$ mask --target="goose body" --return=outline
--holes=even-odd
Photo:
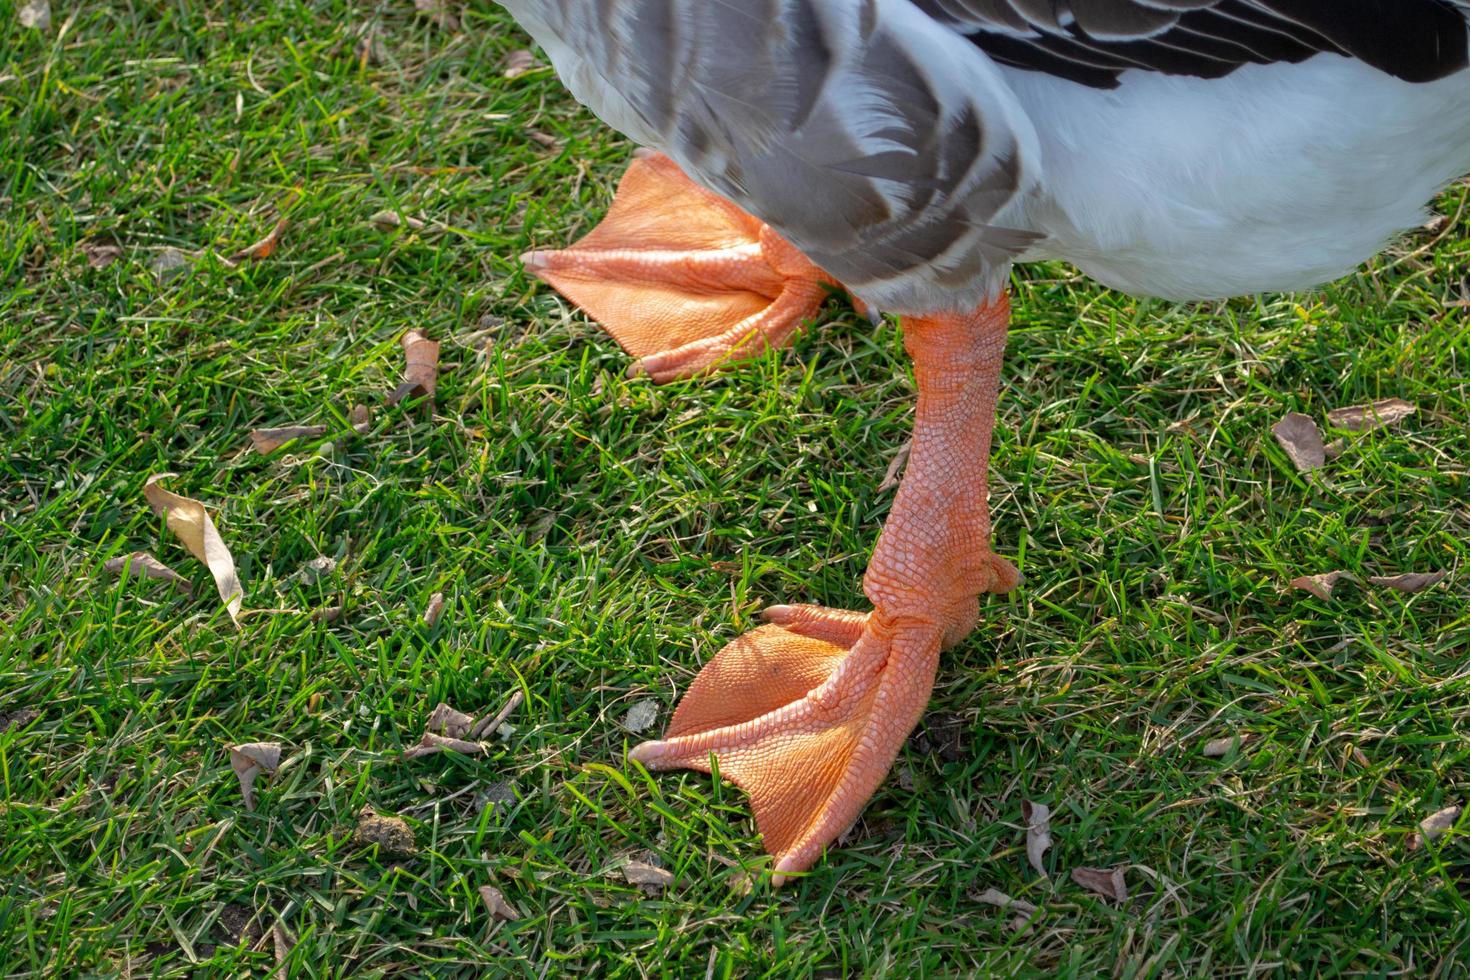
[[[1309,286],[1340,276],[1421,219],[1425,203],[1445,184],[1470,170],[1470,99],[1465,4],[1441,0],[945,0],[771,0],[757,4],[512,0],[507,5],[545,48],[574,94],[617,129],[667,153],[698,181],[767,222],[863,299],[898,312],[964,306],[998,289],[1013,258],[1069,259],[1108,285],[1142,294],[1189,300]]]
[[[968,634],[980,614],[979,596],[1016,587],[1018,570],[991,551],[986,472],[1009,308],[1005,285],[1014,261],[1065,258],[1106,284],[1137,294],[1189,300],[1310,286],[1340,276],[1422,218],[1432,194],[1470,168],[1470,0],[503,0],[546,50],[572,92],[612,126],[659,152],[633,162],[603,223],[570,249],[527,253],[524,264],[602,323],[655,382],[695,376],[784,343],[838,283],[858,300],[899,314],[918,389],[912,448],[902,482],[862,583],[869,613],[798,604],[768,607],[764,626],[724,646],[690,684],[664,737],[631,752],[649,768],[718,769],[748,792],[778,882],[810,867],[862,810],[926,706],[942,650]]]

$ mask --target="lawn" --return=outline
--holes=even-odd
[[[1457,186],[1435,204],[1447,218],[1320,293],[1193,306],[1138,301],[1100,288],[1060,264],[1020,269],[992,478],[998,552],[1018,560],[1024,585],[983,603],[983,626],[945,659],[929,715],[847,841],[804,879],[773,892],[742,794],[699,774],[650,775],[624,760],[629,745],[660,730],[699,665],[773,601],[864,608],[859,576],[893,496],[881,480],[910,433],[914,389],[895,324],[873,327],[840,302],[791,349],[719,378],[658,387],[628,378],[617,346],[518,268],[522,250],[564,244],[595,224],[632,149],[573,102],[544,66],[507,79],[505,57],[530,43],[493,4],[458,11],[458,24],[415,13],[411,2],[57,4],[46,30],[23,28],[11,0],[0,0],[0,880],[0,975],[266,976],[283,953],[289,975],[918,976],[1247,976],[1256,974],[1466,976],[1470,953],[1470,835],[1418,835],[1420,820],[1470,796],[1470,308],[1470,187]],[[169,489],[207,502],[238,567],[246,612],[235,627],[204,568],[146,504],[144,481],[170,471]],[[481,754],[403,758],[440,702],[479,716],[519,693],[525,698]],[[389,405],[410,327],[442,342],[437,397]],[[1336,453],[1316,474],[1299,474],[1270,432],[1293,410],[1322,424]],[[1416,415],[1368,433],[1332,430],[1326,411],[1392,396],[1415,404]],[[280,742],[282,764],[246,810],[228,747]],[[1053,841],[1041,876],[1027,863],[1023,800],[1051,806]],[[357,840],[362,808],[407,820],[412,852]],[[104,563],[150,551],[194,586],[116,577]],[[264,456],[249,446],[250,429],[302,423],[328,430]],[[1071,880],[1076,867],[1122,867],[1129,896],[1112,902]],[[1449,578],[1412,595],[1366,583],[1367,577],[1439,570]],[[1333,569],[1353,573],[1325,600],[1286,583]],[[227,262],[283,218],[289,223],[274,255]],[[1037,906],[1029,922],[979,899],[990,888]],[[629,884],[629,861],[669,871],[666,886]],[[479,890],[497,887],[520,918],[495,917]],[[629,709],[651,700],[653,725],[629,732]],[[347,421],[354,404],[373,410],[360,434]],[[1202,747],[1240,735],[1221,757]]]

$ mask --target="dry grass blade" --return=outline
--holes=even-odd
[[[1446,578],[1448,574],[1445,570],[1429,573],[1405,573],[1393,576],[1373,576],[1368,579],[1370,584],[1388,587],[1404,593],[1415,593],[1432,587]]]
[[[233,266],[249,260],[263,260],[272,256],[279,246],[283,234],[289,223],[288,219],[284,218],[278,220],[270,232],[263,238],[241,250],[234,253],[225,259],[226,264]]]
[[[272,774],[278,769],[281,753],[281,744],[272,742],[239,744],[229,747],[232,767],[239,781],[245,806],[248,811],[255,811],[254,782],[261,773]]]
[[[250,432],[249,436],[256,451],[264,455],[274,451],[287,443],[297,439],[308,439],[321,437],[328,431],[325,425],[312,425],[308,426],[291,426],[255,429]]]
[[[520,919],[520,914],[505,898],[499,889],[490,885],[484,885],[478,889],[487,910],[493,919],[500,921],[514,921]]]
[[[1119,903],[1128,899],[1123,865],[1112,868],[1100,868],[1082,867],[1071,869],[1071,878],[1074,883],[1090,891]]]
[[[1050,811],[1047,805],[1026,801],[1022,801],[1022,815],[1027,824],[1026,837],[1026,850],[1029,863],[1042,877],[1047,877],[1044,861],[1044,856],[1052,841],[1050,830]]]
[[[406,363],[403,382],[388,396],[387,403],[393,406],[407,397],[426,397],[432,399],[436,391],[440,342],[429,340],[420,330],[412,329],[405,333],[402,340]]]
[[[1370,404],[1353,406],[1336,409],[1328,412],[1327,419],[1333,427],[1354,431],[1367,431],[1394,424],[1416,413],[1418,407],[1402,399],[1392,398],[1374,402]]]
[[[1314,420],[1300,413],[1289,413],[1274,425],[1271,431],[1298,471],[1307,472],[1321,468],[1325,464],[1326,452],[1320,431]]]
[[[155,513],[163,515],[167,525],[195,557],[204,563],[215,580],[219,594],[232,620],[237,626],[243,599],[243,591],[237,577],[233,558],[203,504],[196,500],[175,494],[163,488],[158,481],[173,474],[157,474],[149,477],[144,488],[145,496]]]
[[[1315,575],[1297,577],[1288,582],[1291,588],[1307,591],[1324,600],[1330,599],[1336,583],[1343,579],[1353,579],[1351,573],[1339,570]]]
[[[126,556],[122,556],[111,559],[104,563],[104,570],[112,574],[129,576],[135,578],[147,578],[171,582],[187,593],[192,593],[192,585],[182,576],[147,552],[138,551]]]

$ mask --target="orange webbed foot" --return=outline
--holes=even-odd
[[[943,630],[934,624],[922,621],[883,623],[878,616],[805,606],[778,606],[766,611],[770,623],[729,642],[701,671],[681,702],[663,739],[637,745],[630,757],[655,770],[681,768],[710,772],[712,755],[721,773],[747,793],[766,849],[775,857],[773,884],[779,886],[791,875],[811,868],[829,844],[854,823],[887,774],[905,740],[923,712],[934,683]]]
[[[521,258],[527,270],[545,280],[599,323],[637,360],[630,373],[645,373],[658,383],[708,373],[788,344],[801,323],[814,317],[837,284],[767,225],[691,181],[671,159],[658,154],[643,154],[627,169],[607,216],[592,232],[565,250],[529,252]]]

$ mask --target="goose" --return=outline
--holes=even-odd
[[[1470,165],[1470,0],[501,0],[549,57],[565,86],[600,118],[641,145],[602,224],[568,249],[528,252],[522,262],[608,330],[655,383],[699,376],[784,344],[838,287],[861,307],[897,315],[914,371],[917,401],[909,464],[862,581],[869,611],[780,604],[764,610],[764,624],[721,648],[687,688],[663,737],[636,746],[629,755],[651,769],[717,770],[747,792],[777,885],[813,867],[879,788],[931,695],[941,654],[976,626],[981,596],[1017,586],[1015,565],[992,552],[986,481],[1014,263],[1056,258],[1125,293],[1188,301],[1305,288],[1339,277],[1425,218],[1425,204]]]

